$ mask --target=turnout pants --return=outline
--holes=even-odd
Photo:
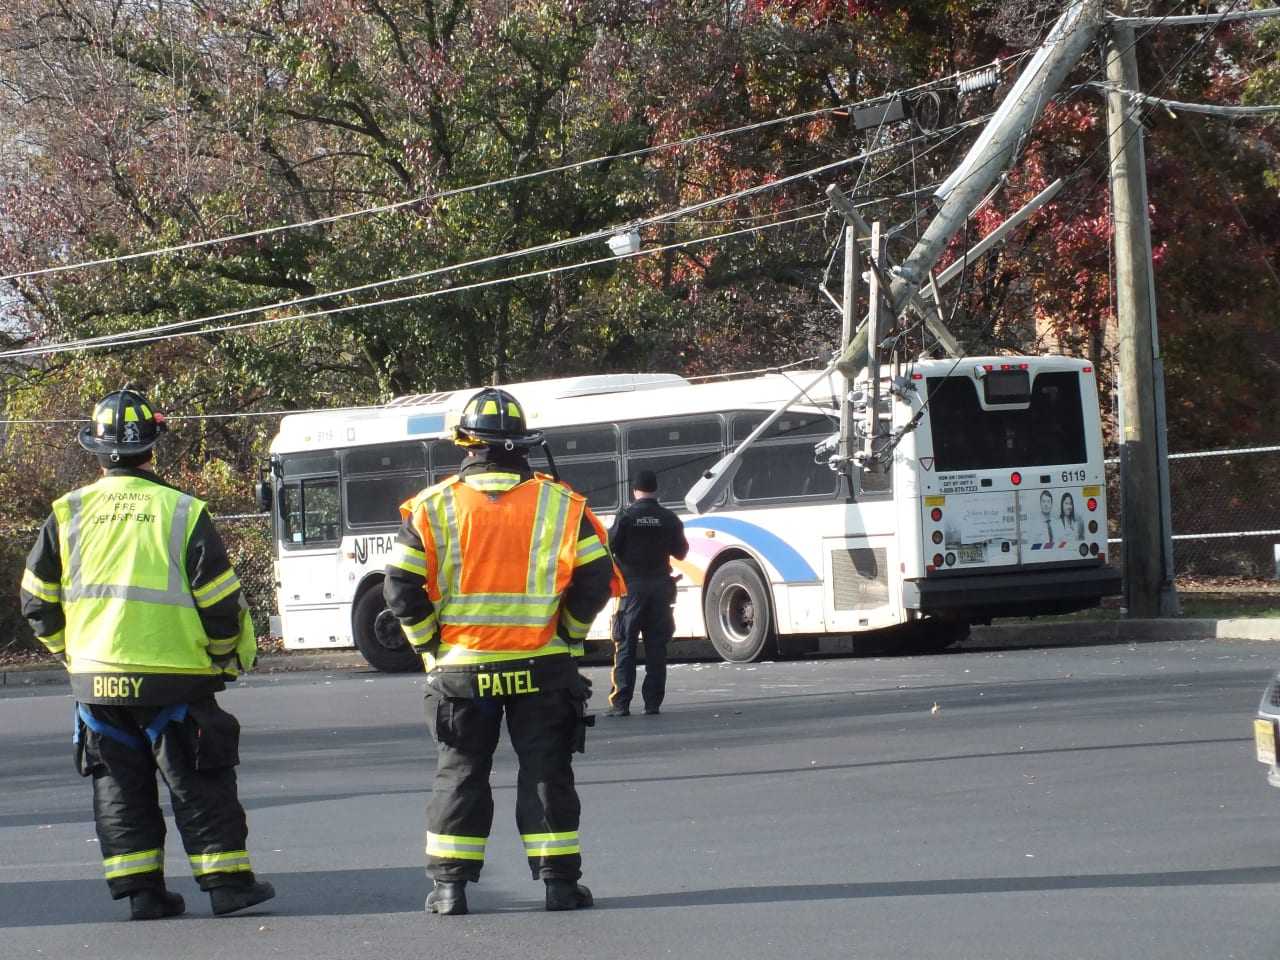
[[[642,637],[645,650],[645,674],[641,692],[645,709],[658,709],[664,700],[667,669],[667,646],[674,633],[674,619],[672,609],[674,585],[668,577],[655,580],[639,580],[628,583],[628,592],[620,601],[613,627],[614,663],[611,679],[610,705],[629,708],[635,689],[637,645]]]
[[[239,723],[210,696],[191,703],[167,706],[111,706],[81,703],[76,705],[76,761],[79,772],[93,780],[95,822],[108,885],[113,899],[164,886],[164,845],[166,829],[160,805],[156,775],[158,770],[168,786],[173,814],[196,880],[203,891],[222,886],[251,884],[254,879],[246,849],[247,828],[245,812],[238,799],[235,767],[238,762]]]
[[[583,730],[580,703],[567,688],[501,696],[457,697],[427,694],[427,721],[437,745],[437,768],[427,809],[427,873],[439,881],[478,881],[482,869],[493,817],[493,803],[489,779],[504,712],[511,741],[518,759],[516,819],[533,879],[577,879],[582,875],[579,836],[580,805],[570,760]]]

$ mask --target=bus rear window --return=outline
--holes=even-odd
[[[966,376],[929,378],[926,383],[936,471],[979,470],[1084,463],[1087,458],[1079,375],[1072,371],[1039,373],[1031,384],[1029,408],[1020,410],[982,410],[974,381]]]

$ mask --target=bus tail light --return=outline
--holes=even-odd
[[[944,558],[942,554],[935,554],[932,559],[932,567],[936,569],[942,567],[944,563]]]
[[[1010,479],[1011,483],[1016,486],[1020,485],[1022,481],[1022,476],[1020,472],[1015,471],[1011,474]]]
[[[935,530],[932,535],[932,542],[936,544],[942,544],[944,537],[942,531]]]
[[[1096,511],[1098,504],[1097,498],[1089,497],[1086,504],[1089,511]]]
[[[931,510],[930,517],[935,522],[940,522],[942,519],[942,509],[936,507]]]

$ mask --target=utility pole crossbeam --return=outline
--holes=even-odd
[[[1167,476],[1162,478],[1161,467],[1167,464],[1158,409],[1163,387],[1159,366],[1143,143],[1137,103],[1131,104],[1123,91],[1139,89],[1133,25],[1124,19],[1112,21],[1106,34],[1107,120],[1115,254],[1122,429],[1121,448],[1123,571],[1128,616],[1142,619],[1177,614],[1167,519],[1168,503]]]

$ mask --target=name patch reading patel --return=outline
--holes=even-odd
[[[484,696],[491,695],[495,696],[517,694],[537,693],[541,689],[532,685],[532,673],[528,670],[496,673],[480,673],[476,675],[477,695]]]

